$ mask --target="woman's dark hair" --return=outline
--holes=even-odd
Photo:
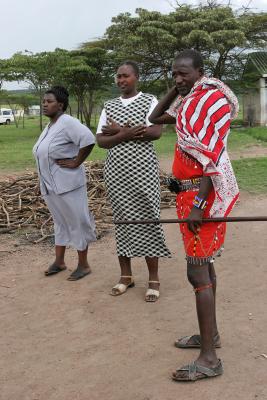
[[[53,94],[58,102],[63,104],[63,111],[67,111],[66,110],[69,104],[69,99],[68,101],[69,95],[67,89],[61,86],[53,86],[53,87],[46,91],[45,94]]]
[[[187,49],[182,51],[175,56],[174,62],[175,62],[182,59],[191,59],[194,68],[197,69],[197,68],[202,69],[204,68],[204,62],[201,54],[197,51],[193,49]]]
[[[135,77],[139,77],[139,69],[138,65],[135,61],[127,60],[123,62],[119,65],[119,67],[118,68],[125,65],[131,66],[133,70],[135,75],[137,76]]]

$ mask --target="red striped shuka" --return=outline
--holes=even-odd
[[[184,99],[180,97],[168,111],[169,114],[174,116],[174,110],[176,114],[176,121],[177,143],[175,149],[172,173],[178,180],[185,180],[203,176],[211,176],[213,187],[207,199],[207,206],[202,217],[212,217],[227,216],[238,199],[239,193],[237,184],[226,148],[228,136],[230,132],[230,123],[238,111],[238,102],[232,91],[218,79],[204,77],[197,81],[188,95]],[[193,264],[201,265],[214,261],[215,255],[220,255],[224,242],[226,230],[226,223],[213,223],[202,224],[196,236],[189,230],[186,224],[179,224],[183,239],[187,261]],[[178,218],[187,218],[193,206],[193,200],[199,189],[194,189],[181,192],[177,194],[176,204]]]

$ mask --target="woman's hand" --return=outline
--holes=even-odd
[[[128,123],[122,128],[123,135],[126,141],[127,140],[139,140],[137,139],[143,138],[146,132],[146,126],[144,125],[140,125],[132,127],[130,127]]]
[[[74,169],[79,167],[80,165],[80,163],[77,158],[70,159],[66,158],[68,159],[60,159],[56,160],[56,164],[63,168],[67,168]]]
[[[202,224],[203,212],[204,210],[199,209],[195,207],[192,207],[191,211],[187,219],[189,220],[187,224],[190,231],[196,235],[197,235],[200,228]]]
[[[112,119],[108,119],[108,125],[103,126],[102,129],[102,133],[105,135],[112,136],[120,132],[121,126]]]

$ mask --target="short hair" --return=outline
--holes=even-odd
[[[63,103],[63,111],[67,111],[66,110],[69,104],[69,94],[66,88],[62,86],[53,86],[44,93],[47,94],[53,94],[58,102],[61,103]]]
[[[204,68],[204,63],[202,55],[196,50],[192,49],[186,49],[182,51],[175,56],[174,61],[175,62],[182,59],[191,59],[194,68],[197,69],[197,68],[202,69]]]
[[[139,69],[138,65],[135,61],[127,60],[123,62],[118,66],[118,68],[124,65],[126,65],[131,66],[133,70],[135,75],[138,77],[139,77]]]

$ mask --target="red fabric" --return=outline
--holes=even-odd
[[[197,137],[208,149],[203,149],[202,153],[212,160],[216,165],[225,146],[223,139],[229,131],[230,127],[230,107],[223,93],[214,87],[211,91],[211,87],[204,89],[200,86],[187,98],[183,101],[181,106],[178,111],[177,122],[177,132],[179,132],[183,135],[188,134],[193,137]]]
[[[187,224],[180,224],[180,228],[183,238],[186,255],[190,257],[201,258],[213,257],[223,245],[226,231],[226,223],[215,223],[203,223],[197,236],[195,235],[188,229]],[[181,151],[180,151],[177,145],[175,152],[173,166],[173,175],[178,179],[183,180],[201,176],[203,175],[203,169],[200,163],[199,163]],[[179,219],[184,219],[188,217],[193,206],[192,203],[194,198],[198,191],[186,191],[177,194],[176,203],[177,214]],[[212,189],[207,199],[208,204],[204,212],[203,217],[210,217],[209,213],[215,198],[215,193]]]

